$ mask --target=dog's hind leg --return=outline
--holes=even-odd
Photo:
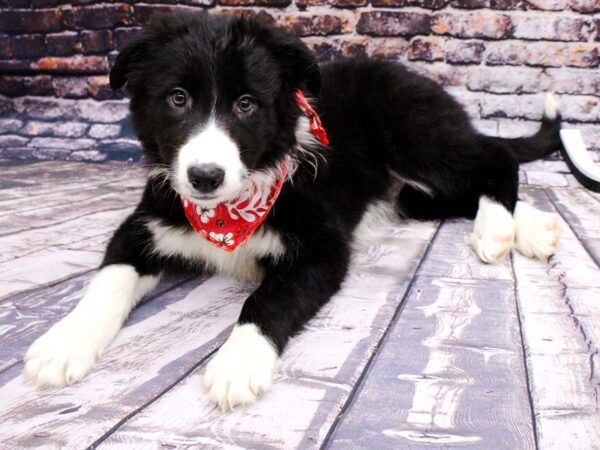
[[[549,213],[541,211],[519,200],[516,206],[514,214],[516,230],[515,248],[521,253],[526,256],[543,260],[547,260],[556,250],[559,235],[558,218],[556,214]]]

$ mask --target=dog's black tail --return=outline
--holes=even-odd
[[[489,143],[500,144],[510,149],[519,163],[523,163],[541,159],[550,154],[561,149],[562,145],[560,137],[561,117],[558,108],[558,103],[553,94],[550,93],[546,96],[544,108],[544,114],[541,127],[534,136],[519,138],[507,138],[487,137],[483,138]]]

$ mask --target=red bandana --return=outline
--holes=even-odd
[[[186,217],[196,232],[219,248],[232,252],[239,246],[246,242],[265,219],[277,199],[287,175],[290,162],[288,157],[281,166],[281,170],[279,175],[272,185],[251,185],[233,200],[222,202],[211,208],[196,205],[189,200],[182,198],[182,203]],[[307,102],[301,90],[297,90],[294,95],[296,102],[308,117],[311,131],[324,146],[328,145],[327,135],[321,124],[320,118]]]

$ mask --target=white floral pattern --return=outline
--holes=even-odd
[[[204,223],[208,223],[210,219],[214,217],[215,215],[215,210],[212,208],[207,208],[199,206],[195,209],[203,224]]]
[[[227,246],[232,246],[235,242],[233,238],[233,233],[229,233],[225,234],[220,233],[210,232],[209,237],[213,240]]]

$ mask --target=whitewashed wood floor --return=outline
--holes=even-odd
[[[517,255],[496,266],[480,264],[466,243],[472,224],[462,219],[435,223],[400,222],[382,231],[379,240],[357,255],[343,289],[286,350],[275,386],[258,404],[225,415],[208,402],[200,383],[206,363],[226,337],[246,295],[255,287],[219,277],[190,277],[165,281],[154,295],[136,311],[90,375],[81,384],[61,389],[36,390],[22,380],[22,355],[30,343],[74,306],[97,263],[111,231],[132,209],[142,190],[142,170],[135,167],[48,162],[22,165],[2,165],[0,181],[0,447],[4,448],[251,448],[274,449],[309,448],[354,449],[450,448],[503,449],[600,448],[600,268],[600,196],[579,188],[560,161],[530,164],[522,175],[522,195],[541,209],[559,212],[562,238],[557,254],[546,264]]]

